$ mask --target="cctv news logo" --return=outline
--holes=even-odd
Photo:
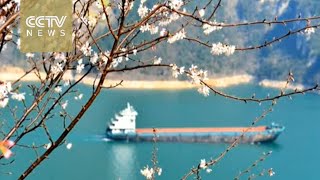
[[[30,17],[26,18],[26,25],[31,29],[27,29],[26,32],[27,36],[34,36],[32,35],[39,36],[43,36],[45,32],[45,34],[51,37],[56,35],[64,37],[66,34],[64,29],[61,29],[67,17],[68,16],[61,16],[60,18],[57,16],[28,16]],[[57,32],[56,29],[53,28],[56,27],[60,28]]]
[[[29,52],[70,52],[72,49],[72,8],[73,10],[72,0],[27,0],[21,1],[20,12],[21,17],[20,22],[21,51],[26,53]]]

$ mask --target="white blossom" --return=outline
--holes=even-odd
[[[20,0],[12,0],[19,6],[20,6]]]
[[[9,97],[8,96],[12,89],[11,84],[10,82],[4,83],[1,82],[0,87],[0,108],[3,108],[7,106],[5,105],[7,105],[9,101]]]
[[[158,26],[152,25],[149,27],[150,34],[153,34],[151,35],[156,34],[157,34],[159,30]]]
[[[110,52],[108,51],[104,51],[106,52],[100,53],[100,59],[101,59],[103,64],[107,64],[108,62],[108,58],[110,54]]]
[[[211,53],[214,55],[218,55],[225,54],[227,56],[232,55],[235,51],[235,46],[231,45],[223,45],[223,44],[219,42],[220,43],[214,44],[216,43],[212,44]]]
[[[54,60],[59,60],[66,61],[66,57],[65,57],[64,53],[55,53],[54,58],[56,59]]]
[[[170,14],[168,18],[165,18],[159,22],[159,26],[167,26],[173,22],[177,20],[181,17],[183,17],[177,13],[174,12]]]
[[[209,34],[214,31],[216,31],[222,29],[222,26],[220,26],[224,24],[222,23],[217,24],[217,22],[215,21],[211,22],[209,23],[211,24],[205,24],[202,26],[204,31],[204,34],[208,35]]]
[[[134,49],[133,52],[134,55],[137,55],[137,49]]]
[[[92,51],[91,47],[89,43],[90,42],[86,42],[86,43],[82,45],[81,49],[80,49],[85,56],[90,56]]]
[[[81,100],[83,96],[83,94],[79,94],[79,95],[73,98],[76,100]]]
[[[148,8],[147,7],[142,5],[141,3],[138,9],[138,13],[141,18],[143,18],[147,15],[148,11]]]
[[[141,174],[148,180],[152,179],[154,172],[153,168],[148,169],[150,168],[148,166],[144,168],[145,169],[140,170]]]
[[[72,147],[72,143],[68,143],[66,146],[66,147],[69,151]]]
[[[206,169],[207,168],[206,161],[205,159],[201,159],[199,167],[203,169]]]
[[[2,26],[6,21],[6,16],[0,16],[0,26]]]
[[[198,92],[206,97],[210,95],[209,94],[210,90],[207,86],[203,85],[199,88],[198,87]]]
[[[212,171],[212,169],[208,168],[206,170],[207,173],[211,173]]]
[[[84,64],[81,62],[84,60],[80,59],[79,58],[78,63],[76,69],[77,73],[81,73],[81,72],[84,68]]]
[[[275,174],[275,173],[271,167],[268,171],[269,176],[274,176]]]
[[[7,34],[4,39],[4,40],[8,41],[12,40],[12,36],[13,37],[11,32],[9,33],[7,33]]]
[[[9,102],[9,98],[5,97],[4,97],[0,99],[0,108],[2,108],[6,107],[6,106],[8,103]]]
[[[199,9],[199,16],[202,17],[205,15],[205,9],[201,9],[200,11]]]
[[[60,86],[56,86],[54,90],[56,93],[61,93],[62,91],[62,87]]]
[[[192,64],[190,68],[189,67],[189,72],[191,72],[187,75],[191,78],[191,83],[194,84],[201,84],[201,81],[209,79],[207,77],[207,71],[202,70],[198,70],[198,67],[197,66]]]
[[[172,76],[175,78],[177,78],[179,74],[180,74],[178,70],[178,66],[175,64],[171,64],[172,70]]]
[[[97,9],[102,9],[103,7],[102,3],[100,1],[96,1],[93,3]]]
[[[61,63],[56,63],[56,64],[51,66],[51,72],[55,75],[56,75],[63,71],[63,66],[62,68],[63,64]]]
[[[97,53],[95,51],[94,54],[90,59],[90,61],[93,65],[97,63],[99,57]]]
[[[8,103],[9,101],[8,94],[6,94],[2,92],[0,92],[0,108],[4,108]]]
[[[50,143],[46,144],[44,146],[45,149],[48,149],[53,145]]]
[[[66,80],[63,85],[65,87],[69,86],[71,84],[70,80]]]
[[[150,26],[147,22],[146,24],[141,26],[140,29],[142,33],[148,31],[150,31]]]
[[[119,58],[115,59],[114,59],[111,64],[113,68],[117,67],[118,66],[120,62],[119,63]],[[121,59],[121,61],[122,61],[122,60]]]
[[[179,10],[183,4],[183,1],[181,0],[171,0],[169,3],[170,8],[174,9]]]
[[[190,68],[189,69],[190,73],[189,75],[191,78],[191,83],[194,84],[200,84],[200,79],[198,70],[198,66],[192,64]]]
[[[162,172],[162,168],[158,168],[158,176],[161,176]]]
[[[185,71],[185,67],[183,66],[179,68],[179,74],[183,74]]]
[[[20,49],[20,46],[21,42],[20,38],[19,38],[16,43],[17,44],[17,48]]]
[[[65,110],[68,105],[68,100],[67,100],[62,104],[61,105],[62,109],[64,109]]]
[[[158,65],[156,64],[161,64],[162,60],[162,58],[160,57],[156,59],[155,59],[153,64]]]
[[[22,101],[25,100],[25,93],[12,93],[12,94],[11,98],[18,101]]]
[[[121,56],[116,59],[116,60],[118,63],[122,63],[123,61],[123,57]]]
[[[34,58],[34,54],[32,53],[26,53],[26,57],[29,58]]]
[[[208,80],[207,73],[208,75],[208,72],[203,70],[201,70],[198,72],[198,76],[202,79],[200,80]]]
[[[182,30],[178,32],[172,36],[168,38],[168,42],[171,43],[173,43],[177,41],[185,38],[186,37],[186,33],[184,29],[182,29]]]
[[[314,33],[315,33],[315,28],[311,27],[307,28],[304,30],[304,33],[308,34],[306,35],[310,35]]]
[[[165,30],[167,29],[163,28],[162,29],[160,32],[160,36],[165,36],[167,31]]]
[[[125,11],[130,10],[131,10],[133,6],[133,2],[130,2],[126,0],[124,6]],[[118,7],[121,11],[122,9],[122,3],[118,3]]]

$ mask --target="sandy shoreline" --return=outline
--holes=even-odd
[[[131,89],[186,89],[195,88],[199,86],[192,84],[188,81],[184,81],[172,80],[165,81],[155,80],[151,81],[131,80],[125,80],[116,88]],[[241,75],[237,75],[225,77],[216,78],[212,78],[207,81],[207,83],[214,87],[227,87],[241,84],[245,84],[249,83],[253,81],[253,76],[245,74]],[[21,77],[26,73],[23,69],[16,67],[0,67],[0,81],[15,81]],[[35,73],[30,73],[21,80],[25,82],[35,81],[39,81],[39,80]],[[107,87],[117,85],[121,80],[111,79],[113,80],[106,80],[103,85]],[[95,77],[87,77],[82,80],[82,84],[91,85],[94,83]],[[80,78],[79,74],[74,77],[70,74],[65,74],[64,78],[65,80],[70,79],[76,80]],[[45,73],[40,73],[40,77],[45,77]]]
[[[163,90],[186,89],[196,88],[199,86],[190,83],[189,81],[185,81],[171,80],[165,81],[155,80],[151,81],[131,80],[125,80],[116,88],[125,89],[159,89]],[[223,88],[243,84],[248,84],[253,82],[254,78],[253,76],[246,74],[240,75],[235,75],[224,77],[211,78],[208,80],[206,82],[213,87]],[[16,67],[0,67],[0,81],[15,81],[21,77],[26,73],[23,69]],[[260,86],[280,89],[285,87],[285,81],[264,80],[259,82]],[[25,82],[35,81],[39,81],[38,77],[34,73],[30,73],[21,80]],[[121,80],[111,79],[113,80],[107,80],[103,83],[105,87],[113,86],[119,83]],[[88,85],[92,85],[94,81],[94,77],[87,77],[82,80],[82,83]],[[290,85],[286,88],[291,90],[297,89],[299,90],[305,88],[301,85]],[[70,74],[65,74],[64,79],[71,79],[76,80],[81,77],[78,75],[74,77]],[[45,77],[45,73],[40,73],[40,77]]]
[[[287,88],[286,85],[287,82],[285,81],[280,81],[264,79],[265,80],[260,81],[259,84],[260,86],[279,89],[284,89],[286,86],[286,89],[293,90],[303,90],[305,87],[301,84],[294,83],[294,84],[291,83],[287,85]]]

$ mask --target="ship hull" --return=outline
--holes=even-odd
[[[262,126],[249,129],[247,128],[170,128],[156,129],[154,134],[153,129],[137,129],[136,132],[130,133],[115,133],[107,132],[107,138],[114,140],[127,141],[140,142],[149,141],[153,141],[156,133],[156,140],[159,142],[183,142],[194,143],[198,142],[203,143],[233,143],[236,139],[241,138],[240,143],[245,143],[273,142],[281,133],[284,129],[284,127],[270,128]],[[243,134],[244,130],[247,132]]]

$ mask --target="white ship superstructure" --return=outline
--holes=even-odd
[[[131,133],[135,133],[136,127],[136,117],[138,114],[133,107],[128,102],[127,104],[127,108],[126,108],[118,113],[120,114],[115,114],[115,118],[113,118],[111,119],[111,123],[109,126],[110,131],[115,134],[118,133],[126,133],[124,134]]]

